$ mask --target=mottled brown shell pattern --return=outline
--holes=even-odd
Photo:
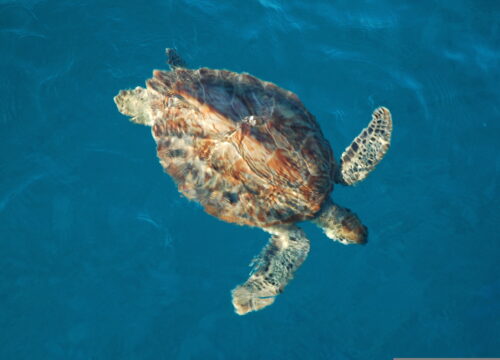
[[[296,95],[269,82],[262,81],[248,74],[203,68],[196,70],[177,68],[171,71],[155,71],[153,78],[147,81],[147,85],[154,124],[152,130],[161,164],[175,180],[180,191],[188,198],[199,201],[208,213],[229,222],[262,227],[313,218],[332,189],[335,163],[331,149],[314,118],[305,108]]]

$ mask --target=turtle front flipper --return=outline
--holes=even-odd
[[[277,295],[281,293],[290,280],[293,278],[293,274],[303,262],[307,256],[310,247],[309,242],[304,233],[301,229],[294,225],[280,225],[263,229],[273,235],[269,242],[258,257],[252,263],[254,266],[251,276],[245,283],[237,287],[232,291],[233,303],[236,313],[243,315],[249,312],[259,310],[273,303]]]
[[[353,185],[366,178],[369,174],[383,158],[389,148],[391,139],[392,125],[391,113],[386,107],[379,107],[373,113],[371,122],[369,124],[342,154],[340,167],[337,171],[335,182],[347,185]]]

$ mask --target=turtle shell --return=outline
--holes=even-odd
[[[203,68],[195,70],[176,68],[171,71],[154,70],[154,77],[146,82],[153,120],[152,132],[157,145],[158,156],[163,167],[175,180],[181,193],[190,199],[200,202],[208,213],[228,222],[262,227],[308,219],[314,216],[332,189],[335,166],[332,151],[315,120],[295,94],[245,73]]]

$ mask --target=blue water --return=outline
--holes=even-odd
[[[407,1],[202,0],[166,1],[108,1],[0,0],[0,359],[389,359],[393,357],[488,357],[500,355],[500,260],[499,214],[500,144],[500,2],[491,0]],[[393,145],[372,176],[355,188],[337,187],[333,198],[357,212],[371,231],[367,247],[345,246],[328,240],[315,226],[303,224],[312,244],[310,255],[286,290],[270,308],[241,317],[233,313],[229,291],[247,278],[250,262],[268,240],[262,230],[226,224],[204,213],[200,206],[181,197],[156,160],[154,143],[147,128],[132,124],[116,110],[112,97],[121,89],[144,84],[154,68],[166,68],[164,50],[174,46],[192,67],[204,66],[248,72],[296,92],[318,120],[337,157],[367,123],[374,107],[384,105],[392,110],[394,122]]]

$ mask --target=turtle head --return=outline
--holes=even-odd
[[[368,230],[361,222],[357,215],[349,209],[341,207],[329,201],[328,201],[313,221],[322,229],[327,237],[333,240],[338,241],[345,245],[354,244],[367,244]]]
[[[367,227],[363,225],[357,215],[349,210],[350,209],[345,209],[347,213],[340,221],[340,226],[335,229],[337,231],[331,235],[334,237],[329,237],[334,240],[340,241],[342,243],[346,245],[353,244],[367,244],[368,231]]]

